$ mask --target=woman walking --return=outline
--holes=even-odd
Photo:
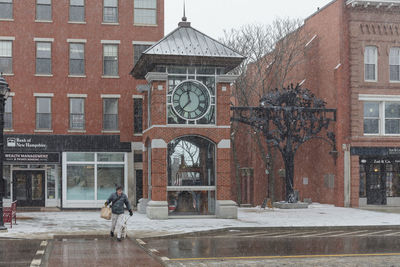
[[[110,235],[113,237],[116,230],[117,240],[121,242],[121,232],[123,224],[124,210],[124,203],[129,211],[130,216],[134,215],[133,214],[130,203],[129,204],[128,197],[123,193],[122,186],[118,186],[116,189],[116,192],[112,193],[105,203],[105,206],[109,205],[107,204],[112,204],[112,222]]]

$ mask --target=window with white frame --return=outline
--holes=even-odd
[[[51,98],[49,97],[37,97],[36,100],[36,129],[40,130],[41,129],[45,129],[47,130],[52,128],[51,123],[52,119],[51,108]]]
[[[72,22],[84,22],[85,20],[85,0],[70,0],[69,15],[69,21]]]
[[[52,73],[51,54],[51,42],[37,42],[36,45],[36,74],[50,74]]]
[[[69,74],[72,75],[85,75],[85,59],[84,55],[85,45],[82,43],[70,43],[70,51],[69,56],[70,54],[69,69]]]
[[[364,69],[365,81],[376,81],[377,79],[377,60],[378,56],[377,47],[373,46],[367,46],[365,47],[364,58]]]
[[[133,45],[134,49],[134,64],[135,66],[138,61],[143,52],[151,46],[152,45],[146,44],[135,44]]]
[[[364,134],[383,135],[396,135],[400,134],[400,102],[386,101],[369,101],[364,103]]]
[[[0,0],[0,19],[12,19],[13,17],[13,0]]]
[[[103,0],[103,22],[108,23],[118,23],[118,0]]]
[[[0,73],[11,74],[12,72],[12,41],[0,41]]]
[[[106,76],[118,76],[118,45],[114,44],[106,44],[104,45],[103,46],[103,75]]]
[[[118,99],[116,98],[104,98],[103,101],[103,130],[118,130]]]
[[[7,129],[12,129],[12,110],[13,96],[12,98],[11,96],[7,98],[5,102],[4,120],[4,128]]]
[[[394,47],[390,49],[389,61],[390,69],[390,81],[400,81],[400,47]]]
[[[70,129],[75,130],[84,130],[85,128],[85,113],[84,109],[85,99],[83,98],[70,98]]]
[[[52,11],[51,0],[37,0],[36,3],[36,20],[49,21],[53,20],[52,19]]]
[[[157,0],[135,0],[134,3],[134,24],[156,25],[157,23]]]

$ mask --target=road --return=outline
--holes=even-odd
[[[394,266],[400,266],[400,228],[359,228],[313,228],[301,230],[297,229],[293,230],[288,229],[276,230],[267,229],[261,230],[232,230],[223,232],[193,236],[182,236],[174,238],[150,239],[138,240],[149,252],[163,260],[167,266],[281,266]]]
[[[263,229],[233,230],[172,236],[163,238],[129,239],[119,242],[106,236],[98,237],[91,236],[73,237],[57,237],[51,240],[0,239],[0,266],[126,266],[167,266],[171,267],[182,266],[281,266],[400,266],[400,227],[349,227],[343,228],[276,229]]]

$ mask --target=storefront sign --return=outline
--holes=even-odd
[[[6,153],[5,152],[4,157],[5,162],[12,163],[58,163],[60,162],[60,158],[59,153]]]
[[[380,157],[395,156],[400,156],[400,148],[382,147],[351,147],[351,155],[368,156],[376,156]]]
[[[45,149],[47,148],[47,144],[44,143],[39,141],[35,142],[30,138],[9,137],[8,137],[6,139],[6,147],[9,148],[38,148]]]

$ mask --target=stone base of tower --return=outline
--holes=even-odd
[[[145,214],[146,214],[146,211],[149,200],[144,198],[140,198],[142,199],[139,199],[138,203],[137,208],[138,213]]]
[[[147,216],[149,219],[160,220],[164,220],[168,219],[168,202],[166,201],[149,201],[147,204],[146,212]]]
[[[224,219],[237,219],[238,217],[238,213],[237,206],[236,202],[235,202],[231,200],[217,200],[216,203],[216,214],[217,218]]]

